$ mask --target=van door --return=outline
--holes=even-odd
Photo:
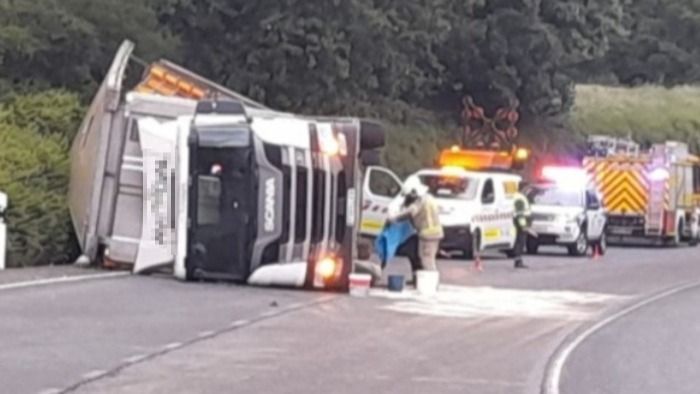
[[[502,229],[501,228],[501,224],[497,217],[498,212],[496,188],[493,179],[489,178],[485,180],[482,188],[481,197],[480,195],[482,205],[481,212],[478,217],[481,224],[481,242],[482,248],[498,244],[500,242]]]
[[[587,191],[585,194],[586,214],[586,220],[588,224],[587,229],[587,236],[589,240],[598,240],[603,232],[606,221],[605,213],[600,200],[595,192],[591,191]]]
[[[515,203],[515,195],[518,191],[519,187],[519,182],[512,180],[503,180],[496,183],[498,206],[498,219],[500,223],[501,230],[500,243],[509,248],[514,247],[515,245],[516,230],[514,225]]]
[[[367,236],[377,236],[382,230],[388,216],[389,206],[394,199],[400,194],[402,183],[394,173],[387,169],[380,167],[369,167],[366,172],[363,189],[362,215],[360,233]]]

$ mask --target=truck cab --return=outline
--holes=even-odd
[[[600,194],[593,188],[588,185],[584,169],[559,167],[545,167],[542,172],[544,176],[536,182],[524,188],[524,193],[531,203],[531,230],[535,233],[528,236],[526,245],[528,253],[536,255],[541,245],[556,245],[566,247],[571,256],[582,256],[587,253],[589,246],[596,246],[601,254],[605,253],[607,246],[605,228],[607,223],[606,214],[601,202]]]
[[[384,131],[379,123],[357,118],[301,116],[272,110],[163,59],[148,66],[135,86],[129,86],[135,62],[130,62],[133,45],[127,41],[120,48],[72,144],[69,204],[73,224],[84,256],[99,265],[128,268],[137,274],[171,267],[176,278],[227,280],[252,284],[341,290],[347,288],[349,273],[354,270],[363,160],[367,152],[375,152],[384,145]]]

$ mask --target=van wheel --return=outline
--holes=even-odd
[[[582,227],[579,236],[576,240],[575,243],[568,246],[568,251],[569,255],[577,257],[585,256],[587,252],[589,244],[588,241],[585,227]]]
[[[526,250],[528,254],[534,255],[538,254],[539,244],[536,238],[529,236],[527,239],[526,246]]]

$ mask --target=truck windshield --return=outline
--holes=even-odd
[[[454,177],[450,177],[437,175],[423,175],[419,176],[421,183],[427,186],[431,195],[440,198],[463,199],[475,199],[477,194],[477,188],[478,184],[477,180],[470,178],[458,176]]]
[[[568,190],[555,187],[532,187],[526,193],[528,198],[533,204],[540,205],[567,206],[580,206],[583,204],[582,193],[578,190]]]

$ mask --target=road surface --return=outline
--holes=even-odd
[[[398,297],[379,289],[366,299],[301,291],[264,289],[216,284],[187,284],[163,276],[143,277],[130,276],[0,290],[0,376],[3,392],[14,393],[287,393],[291,392],[322,393],[402,392],[415,393],[539,393],[554,353],[576,332],[652,294],[700,278],[700,263],[693,249],[613,249],[603,260],[573,259],[556,253],[529,259],[530,270],[515,271],[508,260],[488,259],[483,274],[471,271],[467,262],[446,259],[439,262],[444,285],[437,298],[426,300],[410,292]],[[563,365],[562,393],[594,393],[591,389],[616,378],[613,372],[599,375],[593,367],[622,368],[623,359],[607,355],[616,333],[600,330],[602,341],[594,335],[580,345]],[[618,343],[623,357],[637,357],[648,325],[633,321],[636,341]],[[408,264],[399,261],[389,271],[406,271]],[[663,304],[629,314],[652,313]],[[675,364],[672,352],[665,355],[669,368]],[[693,299],[678,299],[690,309],[697,296]],[[654,349],[666,352],[661,342]],[[689,328],[683,335],[697,334]],[[683,337],[676,338],[682,348]]]

